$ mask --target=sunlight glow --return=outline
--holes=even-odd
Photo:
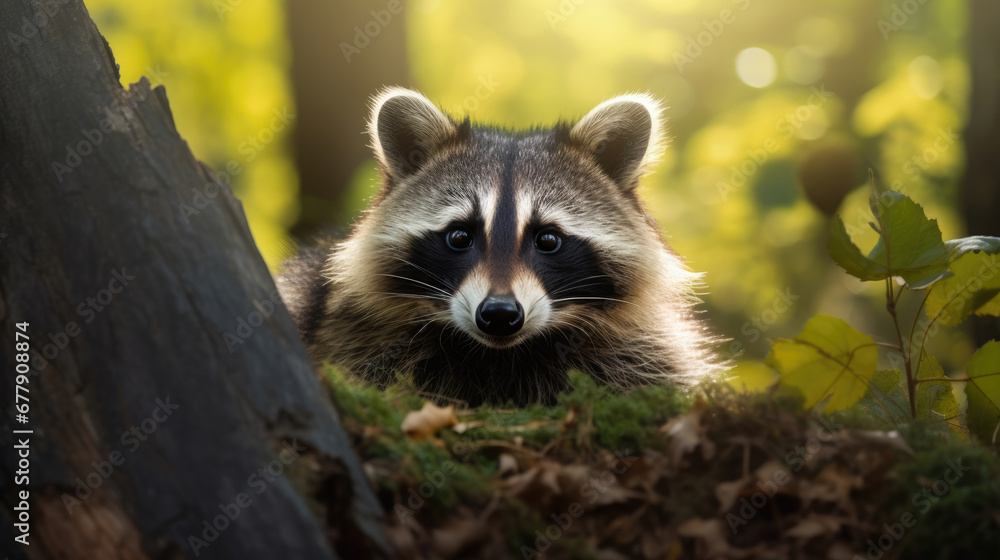
[[[745,83],[756,88],[762,88],[768,86],[775,80],[777,73],[777,64],[773,56],[766,50],[756,47],[751,47],[738,52],[736,59],[736,71],[739,78]]]
[[[908,70],[908,75],[910,86],[919,97],[926,99],[930,99],[934,97],[942,90],[944,83],[943,69],[940,63],[935,59],[929,56],[923,55],[914,59],[910,64]]]

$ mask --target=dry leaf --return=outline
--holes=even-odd
[[[574,427],[578,422],[577,406],[573,406],[569,408],[569,409],[563,421],[562,431],[567,431]]]
[[[458,422],[454,414],[454,407],[450,405],[443,408],[437,406],[430,402],[425,402],[420,410],[409,412],[401,424],[401,429],[409,438],[419,441],[433,436],[442,428],[456,425]]]
[[[743,558],[748,556],[749,552],[731,547],[726,539],[721,522],[717,519],[706,520],[696,518],[683,523],[676,528],[679,536],[693,538],[699,541],[700,557],[711,558]]]
[[[704,402],[699,400],[691,410],[671,420],[660,429],[667,439],[668,455],[672,467],[676,469],[680,464],[681,459],[700,445],[703,445],[703,455],[707,454],[706,459],[710,459],[714,452],[714,443],[705,438],[705,429],[702,425],[702,415],[706,408]]]
[[[847,473],[840,467],[834,464],[828,464],[812,481],[800,481],[799,496],[808,504],[815,500],[834,503],[838,504],[843,510],[848,512],[853,511],[855,506],[850,496],[853,489],[861,488],[863,484],[861,477]]]
[[[499,457],[499,465],[497,473],[498,476],[502,477],[508,474],[515,474],[518,470],[518,461],[512,454],[506,453],[501,453]]]
[[[784,533],[784,536],[802,539],[808,539],[822,535],[832,535],[839,531],[841,523],[836,517],[825,515],[810,515]]]
[[[515,426],[503,427],[501,429],[508,432],[518,432],[533,431],[546,426],[553,424],[554,422],[550,420],[535,420],[522,425]]]
[[[750,476],[746,476],[737,480],[728,482],[719,483],[716,487],[715,495],[720,504],[719,515],[724,515],[732,509],[738,498],[742,495],[742,491],[754,478]]]
[[[486,423],[482,421],[471,421],[469,422],[461,422],[453,426],[452,430],[458,434],[462,434],[471,429],[476,428],[483,427]]]

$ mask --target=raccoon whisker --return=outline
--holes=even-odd
[[[552,292],[553,295],[564,292],[570,289],[578,288],[578,285],[589,280],[601,278],[610,278],[609,275],[602,274],[600,275],[596,275],[577,280],[576,282],[561,286]],[[587,286],[596,285],[594,284],[590,284]]]
[[[614,346],[621,343],[608,334],[608,329],[599,325],[589,318],[570,312],[563,311],[564,315],[581,322],[585,323],[591,330],[584,329],[581,325],[575,324],[564,320],[560,321],[563,324],[579,331],[587,338],[594,339],[598,339],[605,344],[609,346]]]
[[[432,285],[411,278],[394,275],[386,274],[379,274],[382,276],[391,277],[421,285],[435,291],[434,294],[439,294],[442,296],[451,296],[447,291]]]
[[[574,285],[554,292],[550,295],[557,295],[561,293],[564,293],[571,290],[582,290],[582,289],[594,286],[598,286],[601,284],[595,283],[590,283],[592,284]]]
[[[594,333],[599,333],[603,331],[591,320],[585,317],[571,313],[565,313],[565,315],[584,323],[592,328]],[[592,334],[585,330],[580,325],[569,323],[568,321],[562,320],[563,324],[576,328],[589,336]]]
[[[408,346],[413,344],[414,340],[420,335],[423,330],[432,323],[431,319],[425,322],[425,323],[411,338],[408,344]]]
[[[431,325],[437,316],[447,317],[447,312],[443,311],[428,314],[423,317],[430,317],[411,338],[410,341],[410,345],[416,338],[425,329]]]
[[[563,327],[568,328],[579,331],[583,334],[589,336],[589,333],[579,325],[562,318],[552,319],[552,325],[556,327]],[[578,319],[582,321],[587,321],[585,318],[574,316],[571,317]]]
[[[614,298],[598,297],[572,297],[557,299],[552,300],[552,303],[556,303],[568,301],[581,300],[590,300],[611,301],[615,302],[632,304],[635,302],[631,302],[624,300]]]
[[[387,327],[410,327],[418,325],[426,326],[438,319],[441,312],[435,312],[415,317],[410,317],[390,322],[381,323]]]
[[[397,305],[383,309],[371,309],[363,315],[363,319],[377,322],[384,325],[391,326],[402,324],[412,320],[413,308],[409,305]]]
[[[446,295],[450,295],[447,291],[438,287],[432,285],[412,278],[396,275],[383,273],[378,275],[382,276],[389,277],[411,282],[424,286],[442,294]]]
[[[541,302],[545,295],[544,293],[540,293],[535,299],[528,307],[528,312],[524,318],[524,324],[529,324],[532,316],[532,312],[537,309],[537,305]]]
[[[422,300],[431,299],[448,302],[448,298],[435,295],[420,295],[389,292],[367,292],[368,294],[375,295],[382,295],[413,299]]]
[[[424,323],[442,314],[444,312],[438,311],[433,312],[417,316],[409,317],[396,322],[395,324],[408,324],[412,325]]]
[[[451,283],[442,278],[438,275],[430,271],[425,268],[415,264],[397,255],[392,255],[392,258],[396,259],[430,276],[434,279],[440,282],[447,287],[452,288]]]

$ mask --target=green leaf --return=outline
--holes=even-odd
[[[930,419],[932,411],[946,419],[955,418],[959,413],[959,406],[953,390],[953,383],[948,381],[927,381],[929,382],[918,383],[915,396],[917,417],[921,419]],[[917,380],[939,377],[945,377],[943,370],[935,358],[923,353],[917,375]]]
[[[974,312],[981,315],[1000,315],[1000,255],[982,252],[966,252],[948,266],[953,275],[934,284],[929,291],[925,306],[928,317],[937,318],[937,322],[950,326],[959,324]]]
[[[864,256],[850,238],[842,220],[839,216],[835,216],[832,222],[828,246],[829,253],[837,264],[850,274],[864,281],[871,281],[885,279],[888,275],[888,271],[885,265],[870,260]]]
[[[960,257],[971,251],[985,251],[991,254],[1000,253],[1000,238],[985,236],[974,236],[945,241],[944,243],[948,252],[948,259],[949,265]],[[922,279],[906,283],[911,289],[918,290],[926,288],[940,280],[954,275],[950,270],[932,274]]]
[[[940,273],[947,269],[949,255],[936,220],[927,219],[921,206],[901,193],[894,191],[888,191],[877,197],[876,205],[882,228],[882,235],[867,258],[878,263],[888,263],[889,270],[893,275],[900,276],[909,283],[922,280]]]
[[[777,378],[776,372],[772,368],[761,362],[754,361],[739,362],[730,372],[726,380],[732,387],[738,390],[752,393],[757,392],[762,392],[773,386]]]
[[[992,441],[1000,420],[1000,341],[990,341],[981,347],[972,357],[965,368],[970,380],[965,387],[968,399],[967,420],[970,432],[986,442]]]
[[[891,393],[892,389],[898,386],[901,373],[899,369],[893,369],[891,370],[880,370],[876,371],[872,379],[875,386],[884,394]]]
[[[910,411],[909,402],[900,383],[901,373],[899,369],[877,370],[873,377],[869,392],[857,405],[875,417],[884,419],[896,423],[904,421],[910,417]]]
[[[950,271],[947,270],[939,272],[927,276],[923,278],[917,279],[907,283],[908,287],[913,290],[922,290],[945,278],[947,278],[953,275]]]
[[[953,261],[966,253],[974,251],[983,251],[990,254],[996,254],[1000,253],[1000,237],[980,236],[972,236],[948,241],[944,242],[949,253],[949,262]]]
[[[900,276],[912,287],[923,288],[945,276],[949,259],[949,250],[944,243],[936,221],[927,219],[921,206],[897,191],[888,191],[871,196],[869,203],[877,222],[872,225],[880,235],[876,245],[866,257],[851,240],[841,219],[836,216],[832,223],[828,248],[836,263],[850,274],[864,281],[882,280],[890,276]]]
[[[793,339],[780,339],[774,342],[767,360],[781,375],[781,383],[798,388],[805,397],[807,407],[812,407],[825,398],[831,396],[825,408],[826,412],[834,412],[848,408],[862,398],[868,390],[877,366],[877,348],[872,338],[856,330],[840,319],[823,315],[818,315],[809,320],[800,334]]]

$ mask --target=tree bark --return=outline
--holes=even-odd
[[[369,111],[368,100],[372,94],[388,85],[408,85],[409,75],[405,52],[405,11],[398,0],[373,2],[340,2],[309,0],[289,0],[286,5],[288,34],[292,49],[291,77],[294,86],[297,117],[293,135],[300,186],[301,213],[292,233],[299,237],[309,237],[339,220],[343,226],[352,218],[345,210],[345,197],[348,185],[359,166],[371,157],[364,132]]]
[[[964,134],[967,162],[961,185],[963,207],[969,235],[981,235],[1000,236],[1000,35],[996,31],[996,22],[1000,20],[1000,5],[994,0],[971,0],[970,5],[970,46],[968,56],[972,75],[968,122]],[[972,321],[974,335],[977,346],[994,339],[1000,340],[1000,320],[994,317],[973,316]]]
[[[145,78],[123,90],[110,49],[79,0],[6,0],[0,6],[0,170],[0,242],[3,387],[1,494],[5,515],[0,537],[12,544],[20,492],[29,491],[30,546],[10,545],[13,558],[225,558],[242,559],[367,557],[382,555],[381,511],[251,237],[239,201],[192,153],[176,130],[163,87],[151,89]],[[25,322],[30,340],[29,408],[27,424],[14,417],[15,323]],[[30,445],[28,481],[15,483],[16,445],[26,436]]]

